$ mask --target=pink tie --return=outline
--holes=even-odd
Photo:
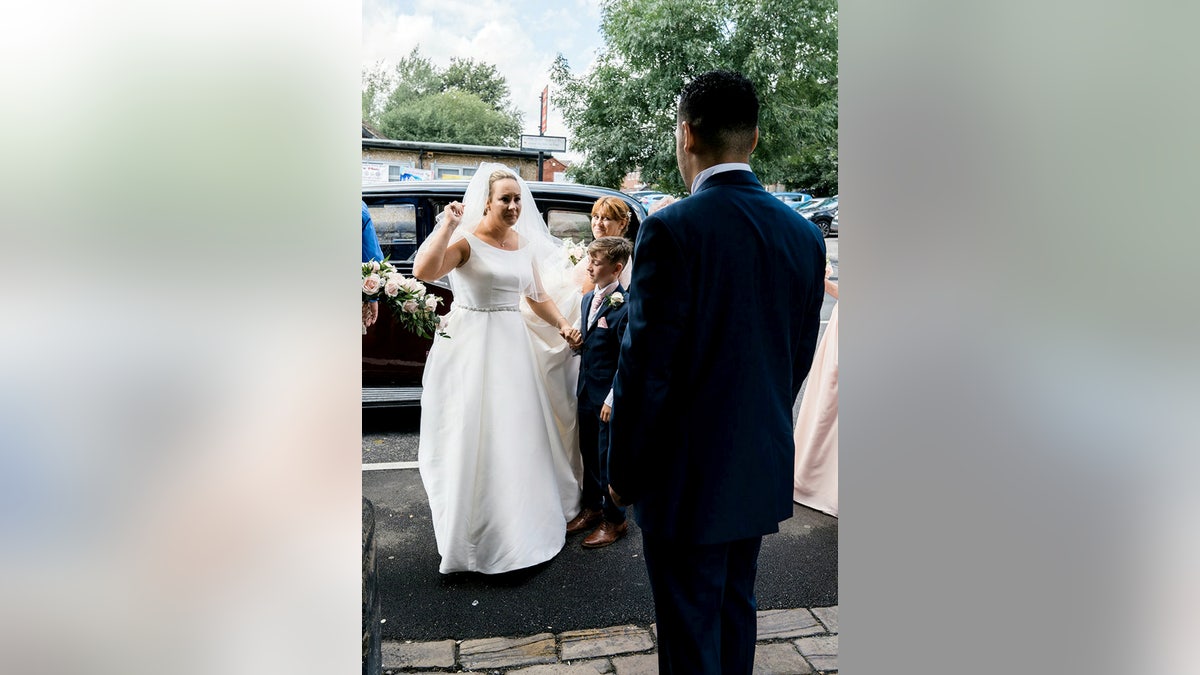
[[[589,326],[595,322],[598,311],[603,303],[605,297],[597,291],[592,301],[589,316]]]

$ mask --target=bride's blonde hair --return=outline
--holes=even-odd
[[[489,176],[489,197],[491,193],[491,189],[495,182],[502,179],[516,179],[516,176],[512,172],[504,170],[494,170]]]

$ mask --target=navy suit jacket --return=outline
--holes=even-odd
[[[628,295],[625,288],[618,284],[614,292],[621,292],[625,298],[625,302],[613,308],[607,301],[598,309],[596,322],[588,327],[590,308],[595,291],[587,293],[582,299],[583,343],[577,389],[578,406],[582,410],[599,410],[612,387],[617,368],[621,339],[628,323]],[[600,328],[599,318],[604,318],[609,328]]]
[[[622,498],[635,502],[635,519],[644,531],[693,544],[716,544],[777,532],[779,522],[791,516],[794,452],[792,408],[815,353],[824,288],[825,246],[819,230],[766,191],[750,171],[732,171],[712,175],[694,194],[647,218],[638,233],[629,305],[629,323],[622,344],[614,397],[609,465],[610,484]]]

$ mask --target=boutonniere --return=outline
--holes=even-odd
[[[607,303],[612,307],[617,307],[624,303],[624,297],[622,293],[618,292],[614,292],[607,297]]]

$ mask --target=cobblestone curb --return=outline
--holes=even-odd
[[[384,675],[448,672],[496,675],[657,675],[656,627],[625,626],[541,634],[526,637],[424,642],[385,641],[383,645]],[[758,613],[758,641],[755,652],[755,674],[802,675],[837,672],[838,634],[838,606],[805,609],[767,610]]]

